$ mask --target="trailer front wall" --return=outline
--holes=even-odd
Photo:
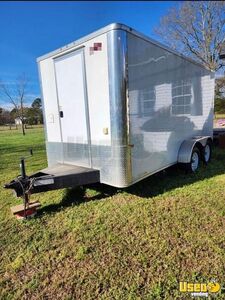
[[[212,137],[214,85],[214,74],[201,67],[150,42],[128,33],[128,78],[130,137],[130,144],[134,145],[131,156],[133,181],[136,181],[165,167],[176,163],[179,149],[181,144],[184,140],[197,135],[208,135]]]
[[[110,111],[109,95],[108,68],[107,34],[105,33],[89,40],[84,43],[65,50],[59,54],[58,53],[44,59],[39,62],[40,77],[42,88],[44,107],[44,112],[46,135],[46,144],[48,161],[48,165],[51,166],[57,163],[68,163],[86,167],[87,165],[87,151],[83,151],[79,141],[74,140],[79,133],[73,136],[68,131],[68,140],[66,133],[62,134],[62,122],[59,111],[64,108],[58,106],[66,99],[60,99],[59,87],[57,85],[57,71],[55,64],[59,59],[58,57],[62,58],[70,53],[83,51],[84,76],[88,109],[86,112],[88,116],[91,149],[90,154],[90,167],[102,170],[101,175],[106,173],[110,179],[111,175],[108,170],[109,160],[111,163],[111,134]],[[71,90],[76,89],[76,84],[72,78],[74,71],[74,78],[76,78],[76,71],[71,64],[66,65],[65,59],[65,85],[68,90],[63,92],[69,95],[75,95],[69,90],[72,83]],[[69,120],[67,120],[67,124],[71,123],[71,129],[76,130],[73,125],[75,121],[71,116],[71,111]],[[75,101],[74,96],[66,101]],[[79,104],[76,110],[81,113]],[[64,113],[63,120],[68,117]],[[100,46],[96,49],[96,44]],[[79,132],[79,125],[77,129]]]

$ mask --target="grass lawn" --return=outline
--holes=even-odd
[[[191,295],[179,293],[179,281],[200,282],[207,282],[214,278],[224,286],[225,272],[225,150],[215,149],[212,161],[208,167],[202,166],[197,174],[186,175],[175,167],[171,168],[166,172],[155,175],[125,190],[117,189],[102,185],[97,185],[83,189],[55,191],[34,195],[33,199],[39,200],[42,204],[38,217],[25,222],[17,221],[10,213],[10,206],[20,203],[9,190],[2,189],[3,184],[14,178],[19,174],[19,159],[32,145],[35,156],[27,161],[27,171],[31,173],[46,166],[46,160],[43,129],[28,129],[25,137],[18,131],[0,131],[0,188],[0,299],[149,299],[191,299]],[[225,294],[219,293],[215,299],[225,299]]]

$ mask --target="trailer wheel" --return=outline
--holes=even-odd
[[[191,157],[191,161],[189,163],[185,164],[185,168],[188,172],[193,173],[197,171],[199,167],[200,163],[200,152],[198,148],[196,147],[194,147],[192,151]]]
[[[203,149],[203,153],[202,157],[204,164],[208,164],[210,162],[211,158],[212,151],[212,147],[210,142],[207,142],[207,143]]]

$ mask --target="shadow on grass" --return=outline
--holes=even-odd
[[[225,174],[225,152],[223,149],[215,148],[213,150],[213,157],[211,161],[207,166],[202,163],[200,169],[196,173],[188,174],[177,165],[175,165],[151,176],[137,183],[126,189],[127,192],[138,196],[146,198],[156,196],[180,187],[187,186],[196,182],[211,178],[217,175]]]
[[[38,215],[40,215],[44,213],[52,213],[56,212],[71,206],[77,206],[81,204],[81,203],[98,200],[101,200],[108,197],[112,196],[118,192],[118,189],[103,184],[97,183],[99,184],[95,184],[89,185],[85,187],[82,186],[74,188],[70,188],[66,189],[61,202],[56,204],[49,204],[49,205],[39,209],[38,211]],[[86,192],[88,188],[94,190],[96,194],[92,196],[87,196]]]
[[[187,186],[193,183],[219,175],[224,174],[225,172],[225,151],[222,149],[214,148],[214,152],[212,160],[208,166],[202,164],[200,170],[193,174],[186,174],[184,170],[181,170],[179,166],[175,165],[151,176],[127,188],[122,189],[113,187],[101,183],[66,190],[61,202],[57,204],[51,204],[39,210],[39,214],[56,212],[70,206],[76,206],[89,201],[101,200],[119,193],[127,193],[141,197],[148,198],[159,195],[179,187]],[[89,189],[94,192],[94,195],[90,196],[85,192]]]

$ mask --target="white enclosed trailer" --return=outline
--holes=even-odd
[[[112,24],[53,52],[39,58],[38,62],[43,99],[47,154],[49,167],[40,174],[52,174],[51,169],[78,166],[86,170],[98,170],[98,181],[117,187],[126,187],[150,175],[177,163],[184,163],[195,170],[201,156],[207,162],[210,158],[210,154],[213,129],[214,73],[206,69],[201,65],[145,36],[127,26],[119,24]]]

